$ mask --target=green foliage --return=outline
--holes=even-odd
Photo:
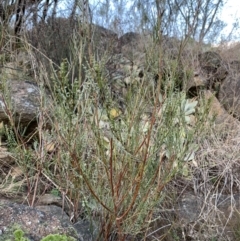
[[[53,234],[51,234],[47,236],[40,240],[43,241],[72,241],[77,240],[71,237],[67,237],[66,235]]]
[[[24,237],[24,232],[20,229],[18,229],[15,231],[14,232],[15,241],[29,241],[29,239],[25,238]]]
[[[5,133],[7,141],[7,145],[8,145],[10,149],[16,148],[18,143],[17,142],[15,134],[13,130],[13,129],[6,125],[5,126]]]
[[[60,196],[60,194],[59,190],[55,189],[52,189],[51,192],[52,195],[56,196]]]
[[[100,212],[102,216],[108,218],[105,225],[111,225],[108,235],[115,230],[121,236],[125,233],[138,234],[145,225],[145,220],[158,202],[159,196],[163,195],[163,188],[170,181],[178,175],[189,176],[188,162],[192,161],[197,147],[193,140],[195,131],[191,127],[191,116],[195,111],[197,101],[190,102],[184,93],[176,93],[174,88],[169,86],[167,98],[163,96],[155,99],[154,110],[149,118],[147,113],[148,108],[145,97],[149,95],[149,89],[147,85],[138,84],[139,89],[129,88],[127,95],[123,95],[126,109],[119,110],[114,99],[107,93],[111,92],[106,81],[105,82],[101,64],[95,63],[86,72],[88,81],[81,83],[82,92],[77,88],[69,85],[67,78],[68,72],[68,63],[64,60],[61,66],[53,94],[56,101],[53,111],[57,121],[54,125],[53,132],[58,134],[57,140],[59,147],[58,156],[53,160],[57,169],[60,174],[57,180],[46,165],[43,170],[59,187],[64,187],[68,190],[71,200],[81,200],[82,205],[89,214],[93,212]],[[103,92],[108,98],[102,98]],[[75,80],[77,85],[79,80]]]
[[[57,75],[53,80],[54,84],[53,90],[55,94],[54,93],[54,97],[57,103],[61,103],[64,107],[65,111],[70,110],[74,110],[74,108],[76,104],[76,100],[77,88],[79,87],[76,80],[73,84],[72,84],[69,79],[69,73],[70,75],[69,69],[69,65],[67,59],[64,59],[61,64],[60,68]]]
[[[64,235],[56,234],[50,234],[40,240],[43,241],[73,241],[77,240],[75,238]],[[24,237],[24,232],[20,228],[14,231],[14,241],[28,241],[30,240]],[[8,241],[10,241],[10,239],[5,240]]]

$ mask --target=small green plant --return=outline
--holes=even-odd
[[[40,240],[41,241],[76,241],[76,239],[75,238],[64,235],[56,234],[50,234]],[[22,229],[18,228],[20,229],[15,230],[13,234],[14,234],[14,241],[29,241],[29,239],[24,237],[24,233],[25,234]],[[10,239],[5,240],[8,241],[10,241]]]
[[[42,239],[40,240],[43,241],[75,241],[76,239],[71,237],[67,237],[66,235],[53,234],[49,234],[51,235],[48,235]]]
[[[24,232],[20,229],[16,229],[18,230],[14,231],[14,235],[15,241],[29,241],[29,239],[25,238],[24,237]]]
[[[51,190],[51,194],[55,196],[60,196],[60,193],[58,189],[55,188]]]

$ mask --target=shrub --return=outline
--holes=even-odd
[[[194,159],[194,154],[198,148],[195,138],[203,127],[203,122],[199,121],[191,122],[198,102],[188,100],[184,91],[180,91],[173,86],[180,81],[175,68],[171,69],[171,61],[165,61],[169,64],[168,73],[162,83],[161,78],[155,84],[148,74],[143,75],[140,81],[135,81],[135,73],[130,74],[130,83],[127,87],[119,88],[117,95],[112,95],[111,82],[107,78],[104,67],[108,61],[103,58],[100,62],[93,56],[85,62],[85,79],[80,76],[72,80],[71,76],[73,67],[76,68],[76,64],[67,59],[63,60],[58,70],[54,69],[48,77],[51,82],[49,86],[54,104],[48,106],[43,100],[40,110],[41,118],[38,129],[38,138],[33,143],[33,149],[26,148],[26,145],[21,145],[21,138],[16,140],[10,135],[13,150],[19,165],[24,167],[29,192],[33,192],[32,206],[36,196],[46,191],[59,190],[70,208],[69,212],[73,221],[81,215],[96,222],[99,227],[99,238],[106,240],[112,239],[119,240],[125,240],[128,235],[135,237],[147,232],[157,208],[164,200],[167,195],[166,185],[178,176],[187,177],[191,175],[188,163]],[[81,46],[76,49],[74,59],[79,59],[78,67],[82,68],[82,55]],[[49,149],[44,145],[50,141],[54,143],[53,151],[49,155]],[[51,123],[51,130],[45,130],[44,127],[46,122]],[[45,108],[50,109],[51,116],[45,116]],[[49,241],[56,237],[50,236]],[[163,87],[163,83],[169,83]]]

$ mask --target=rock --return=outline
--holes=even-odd
[[[205,90],[203,93],[205,100],[209,102],[209,114],[208,116],[209,118],[214,120],[216,125],[218,125],[219,128],[227,128],[228,130],[232,129],[232,130],[238,127],[239,129],[240,125],[240,122],[234,118],[224,109],[222,105],[219,101],[210,90]]]
[[[209,51],[202,53],[199,56],[199,63],[202,70],[208,74],[212,74],[216,72],[219,67],[220,67],[222,63],[222,59],[221,59],[220,55],[215,52]]]
[[[118,44],[118,37],[116,33],[99,25],[93,24],[91,26],[91,32],[92,30],[91,36],[92,40],[91,40],[94,52],[94,54],[97,58],[97,60],[100,60],[106,56],[112,56],[112,54],[116,51]]]
[[[50,206],[46,209],[39,207],[39,209],[26,206],[25,205],[3,202],[2,203],[0,199],[0,234],[0,240],[6,240],[13,236],[14,231],[19,228],[23,230],[26,238],[28,238],[32,241],[38,241],[49,234],[64,234],[71,237],[75,238],[77,240],[83,240],[80,233],[78,234],[72,224],[69,220],[66,215],[62,214],[61,208],[54,206]]]
[[[119,45],[121,48],[126,45],[130,44],[134,47],[137,47],[133,44],[135,44],[141,40],[141,35],[139,33],[131,32],[127,32],[127,33],[121,36],[118,41],[119,43]]]
[[[0,147],[0,165],[1,169],[3,167],[1,166],[8,165],[15,163],[14,159],[11,153],[9,152],[8,152],[7,148],[5,148],[1,146]],[[1,177],[0,179],[1,181]]]
[[[121,55],[130,62],[130,66],[138,66],[138,68],[144,68],[146,59],[146,49],[149,44],[149,39],[147,36],[139,34],[139,33],[130,32],[125,34],[118,39],[118,50]]]
[[[197,221],[198,218],[201,211],[201,206],[203,203],[203,199],[202,201],[200,197],[197,197],[191,193],[186,193],[179,199],[178,203],[179,207],[178,205],[179,214],[178,212],[179,218],[180,221],[185,223]]]
[[[164,56],[167,56],[167,58],[172,59],[178,59],[179,57],[179,52],[181,48],[181,41],[179,40],[175,37],[170,37],[166,35],[164,35],[161,40],[162,44],[162,50],[164,54]],[[158,49],[157,51],[159,51]]]
[[[228,76],[229,72],[227,68],[227,67],[226,63],[223,62],[221,66],[217,69],[217,71],[215,75],[216,80],[220,82],[221,82]]]
[[[45,194],[38,197],[37,205],[38,204],[43,205],[56,204],[54,205],[58,204],[60,206],[64,205],[63,204],[62,198],[58,196],[51,194]]]
[[[60,17],[53,19],[50,16],[45,24],[45,22],[41,22],[27,33],[28,39],[34,47],[42,50],[40,51],[55,63],[55,64],[60,65],[61,61],[66,58],[68,59],[72,58],[71,53],[76,51],[80,51],[80,48],[83,48],[84,52],[84,58],[88,55],[93,51],[91,54],[98,60],[102,59],[107,52],[108,57],[117,49],[118,39],[117,34],[110,30],[96,24],[86,24],[70,18],[66,18]],[[42,56],[36,53],[38,59],[43,60]],[[90,46],[92,47],[90,52]]]
[[[233,75],[240,74],[240,61],[236,60],[232,60],[234,61],[231,61],[228,67],[229,73],[231,75]]]
[[[119,38],[118,42],[118,46],[120,53],[121,53],[131,61],[136,61],[136,58],[138,58],[138,53],[145,53],[145,50],[147,42],[146,38],[138,33],[130,32],[128,32]]]
[[[189,95],[189,96],[194,97],[194,96],[198,96],[198,92],[203,88],[206,88],[207,86],[207,82],[204,77],[200,74],[198,73],[194,73],[194,77],[190,78],[187,82],[186,86],[186,90]]]
[[[34,83],[26,81],[8,80],[4,85],[6,84],[6,88],[2,92],[0,96],[0,122],[9,123],[13,121],[17,127],[18,126],[27,127],[29,131],[34,130],[37,126],[38,117],[40,112],[41,106],[40,102],[41,98],[40,88]],[[51,95],[47,94],[47,99],[50,107],[50,96]]]
[[[227,76],[228,72],[226,65],[219,54],[215,52],[211,51],[206,51],[208,52],[201,53],[198,57],[199,63],[202,73],[206,79],[208,83],[208,87],[211,89],[217,89],[219,85],[218,83],[223,81]]]
[[[32,62],[34,62],[33,57],[25,51],[16,52],[12,53],[14,57],[10,57],[8,61],[4,62],[3,66],[0,67],[0,71],[2,79],[8,79],[29,80],[32,78],[33,74],[33,69]],[[0,58],[4,58],[4,54],[0,54]]]
[[[177,210],[177,219],[181,221],[182,226],[186,228],[188,225],[192,229],[187,232],[192,235],[190,240],[210,240],[209,235],[212,233],[214,240],[236,240],[236,231],[238,230],[239,224],[240,195],[223,195],[223,194],[211,196],[206,199],[198,195],[197,196],[189,192],[184,194],[181,198],[179,198]],[[204,232],[201,232],[201,227],[205,227],[204,229],[208,234],[208,238],[204,236]],[[207,228],[209,225],[214,227],[212,230]],[[207,213],[212,215],[206,215],[206,213]],[[221,233],[221,236],[218,235]]]
[[[229,75],[223,82],[220,87],[220,90],[218,96],[219,101],[221,102],[224,107],[228,112],[230,114],[239,119],[240,119],[240,74],[237,74],[233,75]]]
[[[92,221],[91,222],[87,220],[80,220],[74,224],[74,228],[76,229],[78,233],[80,233],[83,238],[84,241],[94,241],[98,239],[98,235],[100,230],[100,222],[98,225],[96,222]]]

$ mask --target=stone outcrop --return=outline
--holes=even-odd
[[[45,95],[46,100],[50,106],[51,104],[51,99],[50,95],[45,93],[41,93],[41,91],[37,84],[32,82],[24,81],[13,80],[9,80],[3,83],[2,90],[3,92],[0,96],[0,121],[7,123],[10,125],[14,124],[19,127],[27,127],[30,132],[36,128],[38,124],[38,120],[40,112],[43,106],[42,100],[41,98]],[[47,112],[44,113],[47,114]]]
[[[218,195],[214,197],[209,198],[209,200],[204,200],[204,198],[199,195],[195,195],[192,193],[185,193],[179,200],[177,210],[179,210],[177,215],[182,224],[186,229],[187,225],[190,230],[188,230],[189,239],[191,235],[192,240],[209,240],[209,234],[212,234],[212,238],[216,238],[218,240],[236,240],[236,231],[239,224],[239,217],[240,199],[239,195],[230,196],[232,195]],[[213,225],[215,228],[210,228],[207,236],[204,236],[204,232],[199,232],[199,225],[194,225],[195,222],[201,218],[207,223],[202,223],[202,228],[207,230],[209,226]],[[205,213],[210,214],[205,217]],[[199,233],[203,233],[201,237]],[[234,208],[233,205],[233,200],[234,198]]]
[[[240,122],[228,113],[223,107],[223,106],[211,91],[207,90],[206,89],[203,93],[203,95],[205,99],[209,104],[209,118],[215,121],[215,125],[216,124],[220,127],[222,127],[229,130],[231,129],[231,130],[235,129],[235,130],[240,127]]]
[[[214,90],[218,89],[219,85],[226,77],[228,73],[226,65],[219,54],[215,52],[211,51],[206,51],[208,52],[201,53],[199,56],[199,62],[201,70],[209,88]]]
[[[240,88],[240,72],[239,74],[229,75],[223,82],[220,88],[220,91],[218,96],[220,101],[223,105],[224,107],[229,113],[238,118],[240,118],[240,94],[239,96]]]
[[[94,24],[90,25],[84,24],[79,24],[78,21],[60,17],[53,20],[50,17],[46,23],[40,23],[32,30],[28,32],[28,38],[31,44],[38,49],[41,49],[41,52],[56,64],[60,65],[61,61],[66,58],[69,59],[72,53],[76,53],[76,51],[84,51],[84,58],[91,53],[98,61],[105,57],[106,54],[110,55],[117,49],[118,39],[117,34],[110,30],[98,25]],[[37,52],[36,54],[39,58],[44,59],[44,56],[43,56]]]
[[[230,62],[228,66],[228,69],[229,75],[236,75],[240,73],[240,61],[236,60],[234,60]]]
[[[64,234],[77,240],[82,241],[84,240],[80,232],[79,234],[70,221],[68,216],[64,213],[60,207],[55,206],[51,206],[34,208],[24,205],[13,203],[6,201],[0,200],[0,240],[3,241],[13,237],[13,233],[16,229],[20,229],[25,232],[25,237],[33,241],[38,241],[42,238],[50,234]]]
[[[240,99],[239,95],[240,87],[240,62],[237,60],[224,61],[219,54],[215,52],[209,51],[199,55],[199,62],[202,74],[200,79],[203,81],[198,82],[196,85],[208,87],[207,88],[216,92],[216,95],[221,104],[227,111],[231,115],[239,119],[240,117]]]

